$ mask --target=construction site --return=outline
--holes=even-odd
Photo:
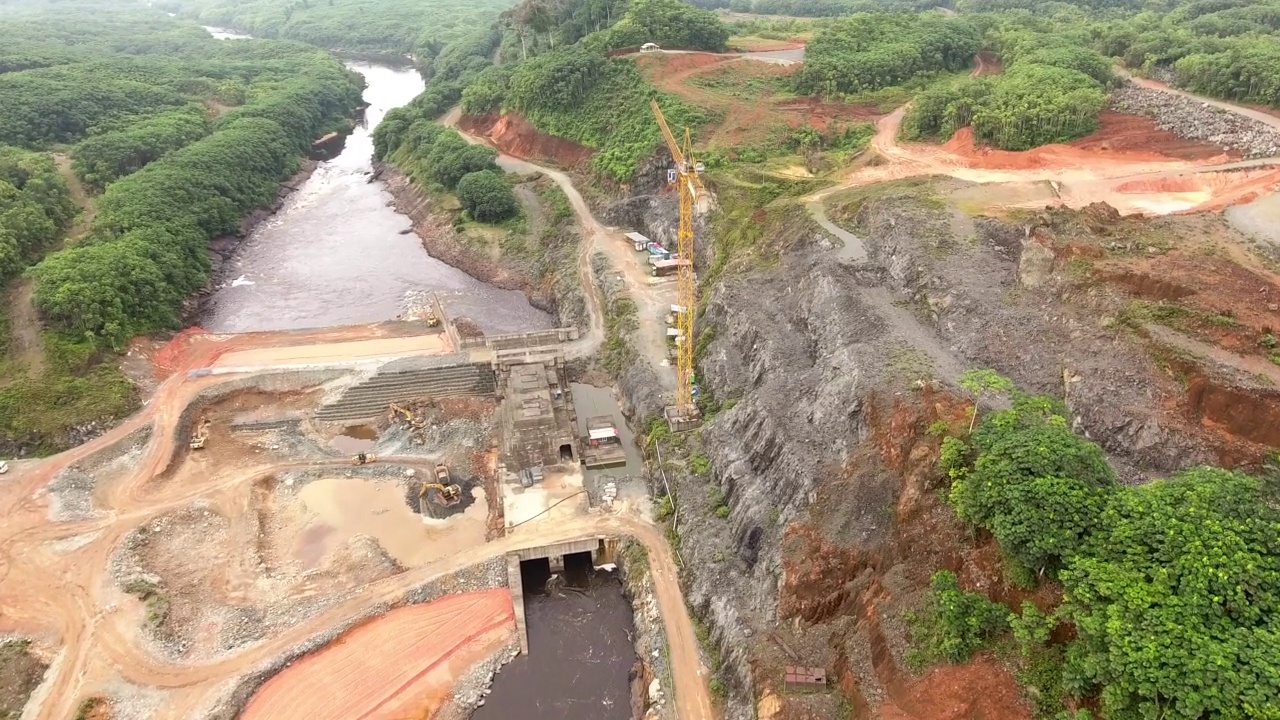
[[[150,395],[140,412],[95,439],[50,459],[12,461],[0,487],[0,631],[28,639],[44,667],[23,720],[458,718],[511,716],[536,693],[571,696],[537,671],[565,657],[540,653],[534,595],[585,596],[565,581],[628,568],[626,608],[610,619],[575,606],[560,637],[612,622],[620,641],[554,651],[615,666],[584,717],[680,720],[872,717],[962,720],[1032,718],[1010,669],[991,653],[919,673],[910,670],[908,621],[938,567],[1009,602],[1042,597],[1011,586],[996,542],[959,522],[939,491],[940,428],[975,426],[979,403],[955,390],[968,368],[992,368],[1033,391],[1062,397],[1074,429],[1096,441],[1125,485],[1198,463],[1254,469],[1280,445],[1279,239],[1272,221],[1280,178],[1280,118],[1139,81],[1117,88],[1093,135],[1020,153],[979,147],[968,127],[935,144],[900,140],[906,108],[789,97],[781,85],[804,56],[802,43],[760,52],[647,51],[635,64],[656,87],[720,114],[710,128],[674,128],[651,100],[663,147],[627,196],[589,205],[577,188],[592,149],[541,133],[516,113],[468,117],[457,106],[440,118],[470,143],[494,145],[502,171],[531,176],[563,193],[577,245],[568,259],[583,303],[581,323],[516,322],[496,300],[485,320],[542,329],[499,333],[459,311],[476,300],[421,291],[417,310],[392,321],[311,329],[217,334],[194,327],[133,352]],[[713,178],[699,157],[776,141],[773,132],[866,124],[870,142],[854,157],[778,156],[751,169],[751,180]],[[403,176],[394,201],[415,208],[410,231],[467,245]],[[776,182],[812,183],[799,193],[752,207],[730,205]],[[974,75],[1002,72],[993,56],[977,56]],[[1174,103],[1184,125],[1166,123],[1161,103]],[[626,360],[605,372],[599,358],[612,352]],[[1213,126],[1212,143],[1183,125]]]
[[[79,695],[124,698],[153,717],[286,717],[350,717],[375,710],[381,718],[463,711],[482,701],[480,676],[459,683],[479,663],[494,670],[526,645],[520,576],[522,560],[563,569],[565,556],[585,552],[592,564],[613,566],[621,537],[658,545],[645,492],[631,498],[584,481],[583,455],[600,456],[602,439],[616,448],[620,415],[594,415],[591,433],[581,433],[565,365],[578,333],[576,329],[462,339],[438,302],[429,319],[331,331],[219,337],[186,332],[156,352],[166,368],[150,411],[53,463],[17,463],[6,487],[6,525],[22,529],[8,547],[6,571],[6,592],[7,621],[20,624],[49,590],[37,577],[55,577],[66,589],[104,587],[101,609],[70,617],[84,641],[63,645],[47,679],[41,718],[73,712]],[[376,615],[335,646],[276,676],[275,671],[342,630]],[[380,661],[353,666],[342,657],[364,657],[375,648]],[[405,683],[389,682],[383,667],[397,669]]]

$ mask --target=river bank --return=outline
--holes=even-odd
[[[588,322],[586,306],[577,269],[580,235],[571,212],[562,214],[547,211],[539,197],[537,179],[516,186],[525,214],[524,238],[518,231],[495,228],[495,232],[506,232],[509,236],[498,241],[496,247],[459,234],[453,226],[454,213],[438,208],[438,202],[394,166],[375,161],[374,178],[384,183],[396,210],[410,219],[412,229],[429,255],[486,284],[501,289],[523,293],[533,307],[555,316],[560,327],[586,326]]]
[[[335,157],[318,162],[308,175],[295,177],[274,205],[263,210],[264,217],[248,219],[256,226],[237,244],[219,269],[218,283],[202,302],[201,326],[216,333],[286,330],[369,323],[393,319],[406,310],[408,299],[434,291],[452,317],[468,319],[486,333],[494,334],[550,328],[553,318],[530,304],[522,293],[490,286],[428,253],[411,232],[411,220],[390,207],[392,198],[382,183],[374,181],[372,132],[389,110],[409,103],[426,85],[417,70],[402,63],[345,60],[346,67],[366,77],[366,111]]]

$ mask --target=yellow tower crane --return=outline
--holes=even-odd
[[[678,267],[678,303],[681,309],[677,314],[677,393],[675,405],[667,409],[668,420],[675,430],[696,427],[699,411],[693,401],[693,318],[696,302],[693,262],[694,252],[693,211],[702,185],[699,175],[704,167],[694,159],[689,129],[685,128],[683,148],[670,129],[656,100],[651,100],[651,106],[675,164],[674,174],[669,174],[669,178],[678,188],[680,208],[677,247],[680,263]]]

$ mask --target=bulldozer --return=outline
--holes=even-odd
[[[376,462],[376,455],[364,453],[360,453],[352,457],[351,464],[356,466],[370,464]]]
[[[189,444],[190,449],[194,450],[203,449],[208,438],[211,421],[206,418],[202,418],[192,433]]]

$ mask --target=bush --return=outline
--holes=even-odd
[[[954,663],[966,662],[974,653],[1005,628],[1008,610],[977,593],[960,590],[954,573],[943,570],[933,574],[925,612],[915,619],[915,658],[926,662],[938,658]]]
[[[482,222],[497,222],[516,215],[518,204],[513,191],[498,172],[489,170],[468,173],[457,184],[457,196],[470,217]]]

